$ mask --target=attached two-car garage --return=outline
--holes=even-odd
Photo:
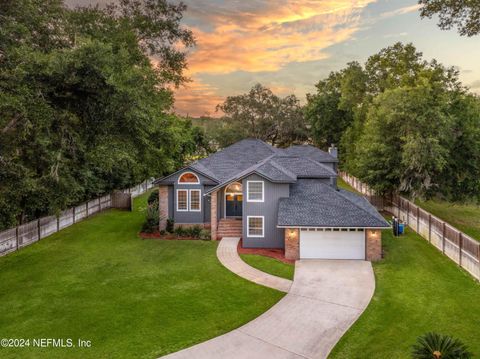
[[[299,245],[300,253],[300,259],[365,259],[365,233],[363,229],[348,228],[301,228]]]

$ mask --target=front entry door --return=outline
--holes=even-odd
[[[226,197],[226,216],[233,217],[241,217],[242,215],[242,205],[243,195],[241,194],[227,194]]]

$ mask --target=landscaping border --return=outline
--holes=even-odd
[[[122,208],[131,207],[132,199],[153,187],[153,179],[144,181],[140,184],[122,191],[119,191],[122,196],[118,196],[115,192],[98,198],[87,201],[77,206],[62,211],[57,215],[46,216],[20,225],[10,229],[0,232],[0,256],[16,251],[35,242],[72,225],[98,212],[111,208]],[[131,206],[126,206],[128,202]]]
[[[480,243],[458,229],[421,208],[402,196],[394,195],[389,197],[379,196],[365,184],[356,178],[344,172],[339,171],[339,174],[345,182],[364,195],[377,209],[386,211],[396,216],[406,223],[409,227],[434,246],[453,261],[472,275],[475,279],[480,280]]]

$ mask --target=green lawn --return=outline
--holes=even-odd
[[[480,298],[480,285],[470,276],[432,246],[408,229],[407,235],[399,238],[393,238],[390,231],[383,231],[383,241],[386,257],[383,261],[373,264],[376,278],[376,288],[374,296],[369,306],[360,318],[335,347],[330,358],[408,358],[411,346],[418,336],[430,331],[434,331],[458,337],[465,342],[474,354],[480,355],[480,339],[478,335],[480,303],[476,298]]]
[[[152,358],[190,346],[234,329],[256,317],[276,303],[285,294],[247,281],[226,270],[216,259],[217,242],[203,241],[180,241],[142,240],[136,235],[144,218],[146,194],[135,200],[135,212],[107,211],[66,229],[16,253],[0,258],[0,338],[65,338],[91,340],[92,348],[24,348],[20,349],[0,348],[0,358]]]
[[[356,190],[347,183],[339,176],[338,178],[337,176],[337,186],[338,188],[353,192],[357,194],[361,194],[360,192]]]
[[[239,255],[245,262],[253,267],[270,274],[280,277],[288,279],[293,280],[294,274],[294,265],[292,264],[285,263],[276,259],[260,255],[244,254]]]
[[[436,200],[420,201],[418,200],[414,202],[424,209],[469,235],[473,238],[480,241],[480,206],[468,204],[458,204]]]

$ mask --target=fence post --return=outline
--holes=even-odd
[[[89,215],[88,206],[88,202],[89,202],[87,199],[86,204],[86,217],[90,216]]]
[[[428,234],[429,232],[428,237],[430,243],[431,241],[431,219],[432,217],[430,213],[429,214],[429,221],[428,226],[429,224],[429,229],[428,229],[429,231]]]
[[[462,232],[459,231],[458,234],[459,232],[459,265],[462,266],[462,255],[463,239]]]
[[[37,222],[37,228],[38,240],[42,239],[41,238],[40,223],[40,219],[38,219]]]
[[[409,226],[409,222],[410,206],[410,201],[407,201],[407,226]]]
[[[19,247],[19,228],[17,225],[16,230],[16,251],[18,251]]]
[[[421,234],[420,233],[419,226],[420,221],[419,220],[419,207],[417,206],[416,216],[417,218],[417,233]]]
[[[57,217],[57,233],[60,229],[60,218],[58,214],[57,213],[56,219]]]
[[[75,219],[76,215],[76,208],[77,207],[73,206],[73,222],[75,225],[76,221],[76,217]]]
[[[480,280],[480,245],[477,244],[477,258],[479,270],[479,275],[478,279]]]
[[[445,222],[442,222],[442,253],[445,253],[445,226],[446,228]]]
[[[98,200],[99,212],[101,211],[101,201],[99,196]]]

